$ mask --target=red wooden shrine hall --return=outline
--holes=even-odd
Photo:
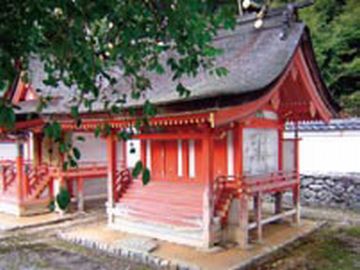
[[[70,107],[73,101],[71,90],[62,85],[57,88],[50,88],[41,84],[44,77],[42,65],[36,58],[32,59],[29,72],[31,84],[26,87],[13,86],[8,95],[21,109],[17,113],[17,123],[14,131],[19,149],[16,161],[3,161],[2,172],[2,192],[0,209],[4,211],[10,205],[16,214],[25,214],[40,208],[32,207],[54,197],[54,186],[69,185],[75,180],[79,207],[83,208],[83,186],[90,179],[107,178],[97,184],[106,188],[108,224],[112,228],[183,244],[202,247],[209,247],[223,241],[236,241],[242,248],[249,244],[249,231],[256,230],[256,240],[262,241],[263,226],[278,219],[290,219],[295,223],[300,223],[300,194],[298,136],[291,140],[283,138],[284,122],[320,120],[327,121],[336,114],[337,109],[321,79],[315,60],[308,29],[296,16],[296,11],[284,8],[269,11],[260,30],[254,28],[255,17],[250,15],[240,18],[234,32],[221,31],[214,42],[215,46],[223,49],[224,53],[217,60],[217,65],[228,68],[229,74],[224,77],[211,76],[204,71],[195,78],[184,78],[181,82],[192,91],[190,98],[179,98],[175,90],[176,85],[169,75],[149,75],[154,88],[143,96],[157,105],[159,113],[149,120],[148,126],[142,128],[134,134],[133,139],[139,143],[138,157],[151,172],[151,182],[144,187],[140,180],[132,178],[128,143],[117,140],[116,133],[121,130],[135,128],[136,118],[129,115],[113,115],[104,110],[100,102],[95,102],[91,113],[80,107],[83,125],[77,126],[70,116]],[[42,127],[54,119],[61,124],[65,136],[87,135],[90,139],[85,142],[82,150],[90,159],[80,162],[80,167],[63,171],[62,166],[65,157],[56,152],[56,147],[42,135]],[[101,92],[111,100],[115,100],[131,89],[118,70],[113,69],[114,74],[119,76],[119,82],[114,86],[105,87]],[[36,96],[27,91],[40,88],[55,97],[41,113],[36,113]],[[31,134],[33,156],[31,162],[23,161],[21,133]],[[107,138],[91,138],[96,127],[106,123],[112,128]],[[274,195],[274,213],[265,213],[262,208],[265,195]],[[283,192],[289,192],[293,195],[290,208],[282,205]],[[140,112],[139,101],[129,101],[126,106],[132,107]]]

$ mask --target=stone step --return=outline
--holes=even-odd
[[[122,206],[122,205],[131,207],[140,208],[145,210],[147,209],[151,209],[149,210],[155,209],[159,212],[173,211],[186,212],[200,214],[203,212],[202,203],[195,204],[191,202],[181,203],[176,203],[167,201],[166,203],[160,200],[146,200],[142,198],[132,198],[124,197],[126,198],[121,198],[119,202],[118,201],[118,205]]]
[[[132,217],[127,218],[116,215],[115,214],[114,223],[110,224],[111,228],[120,230],[126,232],[146,236],[163,240],[171,242],[175,242],[181,244],[189,245],[193,246],[202,247],[203,243],[203,230],[200,228],[194,228],[175,226],[164,225],[147,221],[140,220]]]
[[[123,218],[132,218],[140,220],[146,222],[150,222],[159,224],[166,225],[191,228],[200,227],[202,223],[202,216],[193,217],[185,216],[179,214],[169,213],[164,214],[160,213],[156,213],[155,211],[149,212],[151,211],[141,211],[133,209],[122,207],[116,207],[116,215]]]

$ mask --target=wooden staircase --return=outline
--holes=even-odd
[[[1,197],[10,200],[16,196],[16,187],[15,183],[16,177],[16,173],[15,162],[5,161],[0,164],[1,168]]]
[[[219,218],[222,227],[225,227],[227,225],[229,213],[233,199],[237,197],[241,191],[241,188],[239,184],[239,177],[224,175],[226,176],[220,176],[215,179],[213,189],[214,195],[214,216]]]
[[[134,181],[120,197],[113,211],[114,217],[114,227],[127,232],[140,234],[165,240],[196,246],[202,246],[203,240],[203,194],[205,185],[196,183],[189,183],[157,181],[150,182],[147,186],[143,186],[140,181]],[[218,231],[220,228],[220,224],[214,226]]]
[[[46,189],[48,188],[52,178],[50,170],[47,166],[41,166],[37,167],[29,167],[26,175],[26,180],[29,184],[29,187],[28,194],[26,194],[26,199],[30,201],[35,200],[41,198],[44,194]]]

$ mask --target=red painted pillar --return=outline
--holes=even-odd
[[[236,126],[235,125],[234,132],[234,171],[236,176],[242,176],[243,172],[243,128],[240,124]]]
[[[33,148],[34,154],[33,152],[34,160],[34,165],[40,165],[42,162],[42,134],[34,133],[33,136]]]
[[[23,188],[23,180],[24,176],[23,171],[24,167],[23,154],[24,148],[23,150],[23,145],[22,141],[17,141],[17,148],[16,167],[16,174],[17,194],[17,200],[20,202],[22,202],[24,197]]]
[[[114,191],[116,178],[116,172],[117,168],[116,164],[117,160],[117,155],[116,138],[114,134],[110,134],[107,138],[107,159],[108,167],[107,165],[108,171],[108,182],[107,186],[108,194],[108,206],[109,208],[113,208],[117,198]]]
[[[122,160],[123,168],[121,169],[126,169],[127,167],[127,142],[124,140],[121,141],[122,145]]]
[[[146,166],[147,161],[146,158],[146,140],[143,140],[142,138],[140,147],[141,155],[141,160],[143,165]],[[151,169],[150,167],[149,169]]]
[[[214,182],[213,175],[213,154],[214,156],[213,149],[213,138],[211,134],[207,134],[203,140],[202,138],[202,163],[200,167],[202,173],[203,179],[205,186],[203,197],[203,213],[204,235],[204,247],[208,248],[212,246],[213,242],[212,229],[213,207],[213,180]]]

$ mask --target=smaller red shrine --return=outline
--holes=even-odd
[[[214,42],[216,46],[223,49],[224,54],[218,58],[218,66],[227,67],[229,75],[219,78],[202,72],[198,77],[182,79],[182,83],[193,91],[189,99],[179,98],[175,90],[176,83],[166,75],[151,75],[153,90],[148,92],[146,98],[158,106],[159,114],[151,119],[148,127],[135,134],[133,139],[140,140],[142,161],[151,171],[151,182],[144,187],[139,180],[132,179],[127,160],[129,155],[124,142],[118,141],[115,135],[117,131],[134,127],[136,119],[127,115],[111,115],[96,102],[91,113],[81,109],[83,123],[79,128],[70,117],[71,90],[61,85],[56,90],[41,84],[44,77],[41,64],[35,59],[30,67],[31,88],[19,82],[7,95],[21,108],[17,114],[16,124],[18,151],[16,161],[2,161],[2,192],[0,198],[0,210],[22,215],[46,210],[46,205],[54,196],[54,183],[60,183],[72,188],[75,181],[80,209],[83,207],[83,184],[90,179],[106,178],[108,182],[99,182],[107,191],[107,204],[108,224],[112,228],[194,246],[209,247],[221,241],[232,240],[244,247],[249,243],[249,230],[256,230],[257,239],[261,242],[263,226],[276,220],[291,217],[294,223],[300,223],[300,188],[298,156],[298,137],[289,141],[283,137],[284,124],[288,121],[295,122],[317,120],[328,121],[337,111],[318,71],[308,29],[296,16],[296,10],[283,8],[269,11],[260,30],[254,28],[255,15],[248,15],[240,18],[234,32],[222,31]],[[61,123],[65,137],[88,133],[88,139],[81,148],[87,159],[77,168],[62,171],[63,157],[42,133],[44,125],[53,119]],[[51,93],[54,98],[41,114],[36,112],[37,95],[32,89],[44,89],[43,94]],[[117,86],[105,88],[103,92],[114,100],[131,89],[120,76]],[[22,133],[31,137],[33,160],[27,162],[23,158],[23,142]],[[269,216],[263,214],[262,205],[265,195],[275,195],[274,212]],[[107,138],[95,138],[91,135],[97,126],[106,123],[111,126],[112,132]],[[283,192],[291,192],[293,196],[291,209],[284,208],[282,202]],[[127,106],[138,108],[139,104],[129,100]]]

